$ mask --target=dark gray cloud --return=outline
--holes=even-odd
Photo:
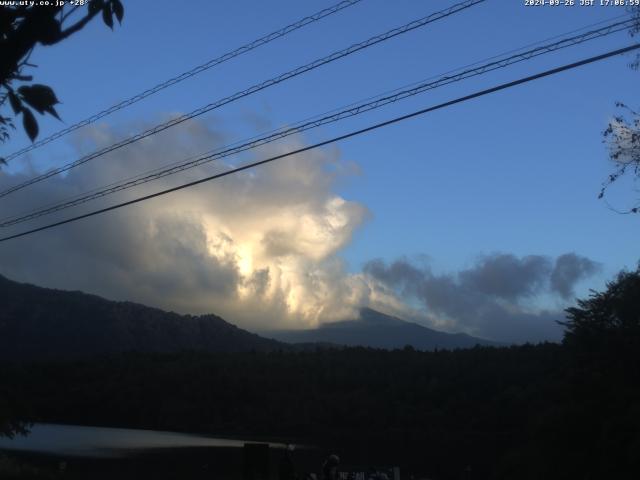
[[[590,276],[599,271],[601,267],[599,263],[593,261],[585,257],[579,256],[573,253],[568,253],[558,257],[550,279],[552,290],[560,295],[565,299],[570,299],[574,294],[574,285],[581,280]]]
[[[63,230],[53,230],[41,238],[34,237],[24,242],[7,242],[1,250],[2,272],[9,277],[41,285],[89,292],[115,299],[132,300],[176,310],[192,311],[199,307],[204,298],[216,298],[233,297],[241,278],[233,256],[212,256],[208,254],[206,234],[197,218],[182,217],[169,213],[156,215],[153,219],[147,217],[143,212],[132,210],[125,217],[107,216],[87,220],[84,224],[74,224]],[[127,224],[136,228],[125,228]]]
[[[431,321],[437,325],[449,325],[450,330],[461,330],[495,340],[511,342],[558,340],[562,332],[556,321],[564,319],[562,310],[546,310],[532,307],[526,303],[538,294],[555,294],[567,299],[567,292],[572,292],[577,282],[596,272],[596,262],[572,253],[563,255],[554,261],[548,257],[535,255],[520,258],[509,254],[496,254],[483,257],[472,267],[453,274],[436,275],[426,266],[418,267],[405,258],[388,264],[380,260],[373,260],[365,265],[364,274],[393,289],[404,298],[418,300],[424,307]]]
[[[549,258],[537,255],[532,255],[520,258],[510,254],[499,254],[483,257],[476,266],[470,269],[463,271],[458,274],[461,283],[467,285],[472,289],[510,301],[515,301],[523,297],[529,297],[538,293],[543,289],[552,269],[552,263]]]

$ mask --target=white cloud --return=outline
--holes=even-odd
[[[367,218],[367,210],[362,204],[344,199],[332,191],[336,180],[353,172],[353,166],[342,160],[338,149],[324,149],[303,154],[173,194],[7,243],[0,250],[3,273],[9,277],[51,287],[81,289],[116,299],[128,299],[183,312],[195,313],[214,312],[246,327],[257,328],[279,325],[309,326],[355,314],[355,307],[365,295],[366,287],[345,273],[344,265],[337,255],[350,241],[353,233]],[[21,211],[58,200],[96,186],[220,145],[223,135],[199,122],[190,122],[182,128],[175,128],[73,170],[67,176],[50,179],[11,198],[13,211]],[[86,151],[91,144],[104,145],[115,141],[117,133],[103,126],[88,129],[74,142],[79,151]],[[151,183],[150,192],[210,174],[212,166],[204,166],[190,171],[179,179],[169,178]],[[299,140],[291,139],[286,144],[262,149],[255,156],[261,158],[301,147]],[[24,177],[17,174],[2,176],[2,186],[15,184]],[[116,195],[106,203],[116,202]]]
[[[319,323],[356,317],[362,306],[448,331],[462,331],[497,340],[516,341],[558,338],[560,331],[554,321],[563,317],[561,312],[526,308],[526,301],[547,292],[568,300],[576,283],[596,272],[596,263],[572,253],[553,259],[535,255],[519,258],[505,254],[481,257],[473,268],[448,275],[434,276],[427,267],[400,260],[388,265],[380,261],[369,262],[363,273],[349,274],[339,254],[369,215],[365,206],[335,194],[335,182],[358,171],[354,163],[343,160],[338,149],[331,148],[311,151],[139,204],[9,242],[0,246],[0,272],[10,278],[49,287],[81,290],[120,300],[130,300],[184,313],[216,313],[231,322],[250,329],[313,327]],[[7,214],[28,210],[222,145],[227,135],[201,121],[192,121],[152,137],[4,199]],[[150,184],[143,189],[87,205],[89,210],[209,175],[221,166],[206,165]],[[87,128],[73,142],[78,154],[115,141],[120,133],[103,126]],[[303,147],[300,137],[277,146],[263,147],[248,158],[262,158]],[[0,189],[29,178],[26,172],[0,175]],[[24,230],[25,223],[13,231]]]

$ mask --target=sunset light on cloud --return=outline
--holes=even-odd
[[[640,256],[640,110],[637,105],[640,58],[640,0],[276,0],[83,0],[0,3],[0,478],[203,480],[452,480],[640,478],[640,382]]]
[[[371,258],[362,272],[349,271],[342,254],[372,215],[365,205],[336,194],[335,185],[363,172],[357,161],[345,160],[339,149],[303,153],[274,164],[222,179],[216,183],[173,194],[167,202],[151,201],[105,217],[99,232],[94,219],[48,234],[48,242],[64,255],[51,256],[48,250],[35,249],[29,257],[15,255],[12,249],[25,247],[11,244],[1,252],[6,270],[18,278],[40,277],[58,288],[70,288],[81,279],[86,290],[115,298],[153,304],[183,313],[216,313],[244,327],[263,331],[275,328],[312,328],[324,323],[359,317],[361,307],[368,307],[449,331],[462,331],[498,339],[501,332],[482,322],[483,315],[493,315],[503,330],[510,320],[524,321],[522,335],[506,334],[508,340],[557,336],[553,323],[559,314],[529,312],[520,303],[519,295],[508,295],[495,304],[495,292],[481,290],[495,284],[497,288],[521,288],[530,295],[536,295],[541,282],[551,282],[549,260],[541,257],[519,260],[507,256],[486,258],[461,276],[437,276],[403,258],[389,268]],[[157,158],[169,159],[183,155],[184,145],[214,147],[227,135],[205,123],[197,122],[149,139],[113,157],[119,162],[102,162],[58,178],[42,188],[39,202],[79,193],[82,185],[103,185],[119,173],[119,164],[143,170],[157,166]],[[111,142],[118,134],[101,125],[75,138],[75,145],[99,144]],[[304,146],[304,136],[272,149],[263,147],[256,155],[267,156]],[[222,165],[212,164],[188,171],[194,179]],[[152,183],[153,190],[174,185],[171,177]],[[569,287],[594,271],[586,270],[569,279]],[[75,267],[61,279],[59,272],[71,263]],[[540,319],[542,323],[529,332],[527,325]],[[35,200],[18,196],[20,202]],[[481,277],[477,286],[470,280]],[[28,238],[24,242],[39,242]]]
[[[407,121],[164,196],[7,243],[0,252],[4,274],[14,279],[64,289],[79,289],[119,300],[131,300],[184,313],[214,313],[247,329],[306,328],[357,317],[364,306],[430,327],[508,342],[559,338],[563,308],[635,261],[635,224],[618,220],[596,197],[607,166],[601,135],[617,95],[630,97],[638,81],[621,56],[437,111]],[[608,9],[527,9],[515,2],[471,2],[475,5],[332,63],[195,117],[3,198],[7,213],[20,214],[108,184],[271,132],[381,94],[504,54],[507,50],[549,42],[612,22]],[[291,33],[293,41],[274,41],[257,54],[248,53],[78,130],[9,164],[0,180],[4,189],[184,115],[286,72],[429,14],[433,8],[421,2],[370,2],[344,9],[317,26]],[[227,5],[224,22],[206,1],[200,13],[188,8],[178,16],[160,16],[153,31],[125,27],[115,32],[93,23],[83,31],[85,41],[33,52],[41,70],[51,76],[70,124],[89,112],[122,100],[123,96],[246,43],[249,32],[267,32],[282,27],[282,19],[262,3],[251,4],[256,14],[249,19],[241,5]],[[626,44],[629,33],[622,27],[619,32],[565,48],[411,97],[377,110],[301,133],[36,220],[44,224],[193,181],[230,168],[302,148],[334,136],[507,81]],[[88,46],[100,43],[121,61],[117,76]],[[73,69],[57,68],[71,58],[84,58],[83,83],[76,85]],[[309,3],[284,2],[291,18],[306,18]],[[127,21],[144,23],[145,9],[135,2],[127,8]],[[182,31],[162,53],[147,43],[165,44],[164,31]],[[615,94],[601,86],[618,67]],[[41,124],[43,134],[61,125],[45,115]],[[8,233],[19,232],[26,223],[4,229]],[[463,36],[448,28],[453,20]],[[203,31],[208,41],[190,37]],[[110,88],[94,90],[107,79]],[[620,234],[613,238],[605,233],[613,228]],[[316,11],[328,6],[316,1]]]

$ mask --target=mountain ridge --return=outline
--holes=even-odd
[[[297,330],[274,330],[258,332],[263,336],[294,344],[322,343],[346,346],[359,346],[375,348],[394,349],[410,346],[420,350],[471,348],[477,345],[498,347],[499,343],[461,333],[447,333],[436,330],[367,308],[361,308],[360,313],[360,318],[329,323],[324,324],[315,329]]]
[[[190,350],[217,352],[267,351],[287,348],[287,345],[244,330],[213,314],[196,316],[179,314],[128,301],[112,301],[99,296],[82,292],[51,289],[24,283],[18,283],[0,275],[0,359],[35,360],[54,358],[71,358],[131,351],[166,353]]]
[[[496,345],[498,344],[464,334],[452,334],[438,331],[366,308],[361,309],[359,319],[324,324],[316,330],[273,330],[254,333],[244,330],[214,314],[184,315],[128,301],[113,301],[94,294],[41,287],[26,283],[19,283],[0,275],[0,360],[25,360],[66,359],[127,352],[170,353],[185,351],[200,351],[213,353],[288,350],[302,350],[356,346],[390,349],[403,348],[408,345],[421,350],[468,348],[478,345]]]

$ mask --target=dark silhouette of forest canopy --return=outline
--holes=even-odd
[[[461,478],[464,467],[477,479],[640,479],[640,265],[635,271],[623,271],[600,292],[594,292],[566,310],[563,343],[513,346],[484,346],[455,350],[420,351],[412,347],[390,350],[357,347],[339,348],[317,345],[296,348],[243,331],[213,315],[189,318],[125,302],[117,303],[69,292],[70,303],[57,304],[59,298],[34,287],[16,301],[15,285],[1,277],[0,331],[6,335],[0,354],[0,436],[26,435],[32,422],[53,422],[86,425],[121,426],[227,435],[282,437],[328,447],[353,461],[366,462],[373,458],[442,480]],[[110,28],[124,16],[121,0],[91,0],[84,7],[0,7],[0,141],[7,143],[18,119],[32,142],[40,134],[35,113],[58,117],[56,92],[50,86],[34,83],[29,56],[35,47],[55,45],[80,31],[97,16]],[[614,167],[599,195],[625,174],[640,179],[640,113],[619,101],[620,112],[603,132]],[[55,342],[73,340],[83,348],[67,356],[54,352]],[[92,321],[109,322],[109,337],[97,334]],[[36,332],[46,334],[50,342],[34,341]],[[640,68],[640,57],[634,57],[631,68]],[[637,202],[625,212],[640,213]],[[640,22],[640,6],[632,10]],[[629,33],[640,34],[639,24]]]
[[[475,478],[499,479],[582,478],[639,478],[640,460],[637,453],[640,442],[640,386],[637,367],[640,363],[640,269],[620,273],[603,292],[596,292],[568,310],[563,343],[422,352],[409,347],[393,351],[361,348],[250,351],[221,353],[181,352],[167,354],[138,352],[66,361],[15,363],[0,371],[0,385],[20,395],[26,421],[133,427],[233,435],[258,435],[299,439],[303,442],[329,446],[355,459],[382,458],[438,479],[459,479],[461,465],[472,467]]]
[[[59,101],[51,87],[33,82],[33,76],[29,72],[37,66],[29,62],[32,51],[39,46],[48,46],[60,43],[83,29],[95,17],[101,14],[104,24],[113,29],[114,17],[119,23],[123,20],[124,8],[120,0],[88,0],[83,6],[61,5],[44,6],[40,5],[0,5],[0,143],[6,143],[15,127],[15,120],[20,116],[23,128],[33,142],[40,132],[34,111],[41,115],[48,114],[60,118],[55,108]],[[0,435],[11,436],[24,430],[24,424],[15,418],[19,410],[8,389],[0,385]],[[5,163],[4,158],[0,157],[0,163]]]

